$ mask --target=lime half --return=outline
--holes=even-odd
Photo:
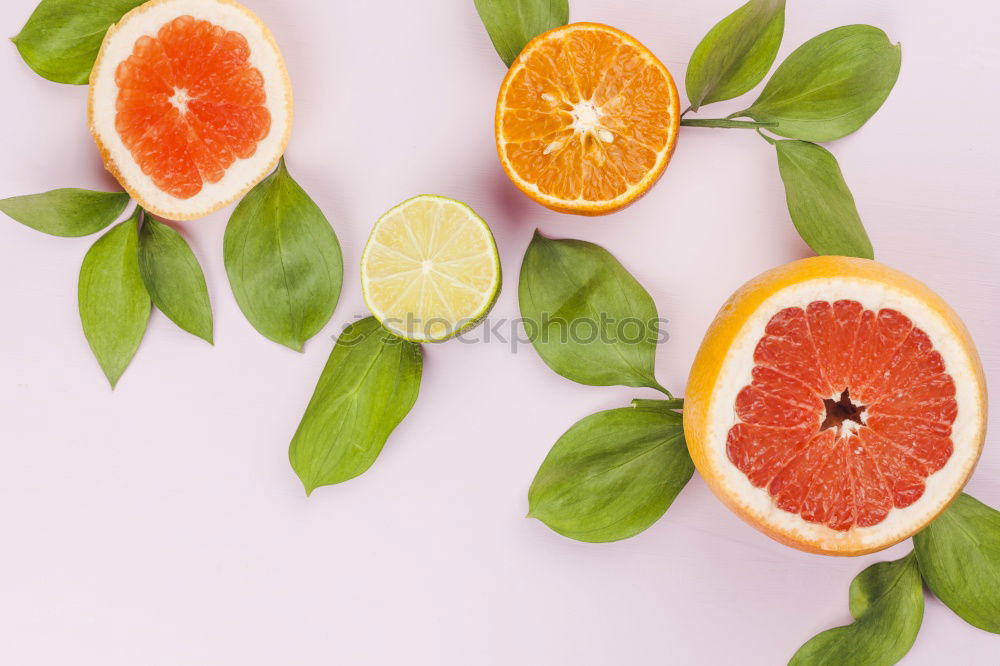
[[[403,202],[382,215],[375,224],[362,255],[361,268],[362,291],[366,302],[373,315],[391,332],[410,341],[429,342],[445,340],[473,327],[487,314],[497,298],[501,283],[501,272],[496,244],[488,225],[466,204],[442,196],[422,195]]]

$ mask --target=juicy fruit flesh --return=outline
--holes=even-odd
[[[250,158],[270,129],[271,117],[267,108],[264,80],[259,70],[249,64],[250,48],[243,35],[189,16],[181,16],[162,26],[155,37],[143,36],[136,41],[131,55],[118,66],[115,75],[118,91],[115,126],[124,144],[145,174],[162,190],[177,198],[186,199],[197,195],[207,183],[218,183],[235,160]]]
[[[450,201],[428,198],[413,201],[382,219],[372,234],[362,267],[366,280],[367,299],[384,325],[411,338],[436,340],[448,337],[480,315],[492,300],[499,280],[492,237],[484,224],[462,205]]]
[[[741,390],[734,405],[738,421],[727,433],[727,457],[757,487],[766,488],[778,508],[839,531],[880,524],[893,508],[909,507],[923,495],[926,478],[943,467],[952,454],[951,427],[957,415],[955,385],[928,336],[901,313],[893,309],[867,310],[857,301],[841,300],[834,302],[814,301],[805,308],[789,307],[772,316],[754,352],[752,383]]]
[[[623,196],[655,167],[659,156],[669,142],[672,120],[673,88],[663,72],[640,48],[605,30],[580,28],[546,39],[524,56],[524,65],[512,76],[501,111],[501,143],[512,168],[521,179],[536,186],[540,193],[565,200],[605,201]]]

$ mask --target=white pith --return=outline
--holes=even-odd
[[[124,186],[152,212],[176,219],[192,219],[203,215],[234,199],[267,175],[280,157],[286,145],[292,119],[292,98],[284,63],[271,34],[249,10],[230,0],[162,0],[141,6],[128,14],[108,32],[102,49],[101,66],[95,68],[91,83],[91,122],[95,138],[105,151]],[[176,18],[185,15],[208,21],[227,30],[241,33],[248,41],[251,51],[249,63],[260,71],[263,77],[271,124],[268,135],[257,144],[256,152],[249,158],[236,160],[217,183],[204,183],[200,192],[187,200],[175,197],[159,189],[137,164],[115,129],[116,106],[118,87],[115,81],[115,72],[119,64],[131,55],[136,41],[143,36],[155,37],[162,26]],[[187,102],[186,91],[178,91],[171,101],[179,108]]]
[[[174,93],[168,100],[182,115],[187,113],[188,109],[188,104],[191,99],[186,89],[180,89],[175,89]]]
[[[722,366],[708,407],[705,452],[710,465],[724,492],[758,522],[793,539],[827,551],[874,549],[904,538],[939,512],[960,488],[978,457],[985,416],[983,412],[975,358],[971,358],[947,320],[916,297],[893,286],[856,278],[819,278],[788,286],[769,297],[745,322],[737,334]],[[946,371],[954,378],[958,411],[951,433],[954,451],[944,467],[927,478],[925,492],[914,504],[901,509],[893,508],[884,521],[874,526],[838,531],[821,524],[807,522],[798,515],[779,509],[767,489],[754,487],[745,474],[730,461],[726,452],[726,440],[729,430],[738,420],[734,406],[738,392],[751,382],[754,350],[772,316],[786,307],[804,307],[816,300],[834,301],[840,299],[856,300],[869,310],[892,308],[907,316],[915,326],[924,331],[944,360]]]
[[[599,108],[594,104],[592,100],[582,100],[573,106],[570,113],[573,121],[571,126],[577,136],[582,136],[592,132],[596,137],[597,132],[603,128],[600,119],[602,115]]]
[[[433,342],[447,339],[467,329],[480,320],[492,305],[499,290],[500,278],[499,257],[492,234],[487,225],[469,206],[455,200],[433,195],[422,195],[403,202],[381,216],[374,226],[364,249],[361,261],[362,292],[369,309],[385,328],[406,339],[421,342]],[[380,232],[387,226],[406,225],[413,220],[413,208],[432,202],[435,214],[440,215],[447,209],[461,218],[474,232],[487,249],[483,252],[466,255],[466,259],[477,259],[491,274],[491,286],[480,293],[477,303],[467,311],[451,312],[448,330],[438,334],[430,334],[423,329],[409,330],[397,325],[397,320],[405,321],[405,313],[387,311],[393,304],[377,302],[371,292],[372,284],[381,279],[398,277],[394,275],[373,276],[369,267],[372,256],[383,250],[393,251],[392,246],[385,243]],[[439,289],[439,275],[432,257],[412,262],[411,273],[418,288]]]
[[[571,127],[574,133],[570,141],[584,141],[587,136],[591,136],[595,140],[610,143],[614,141],[615,135],[601,124],[601,110],[590,100],[582,100],[572,106],[570,113],[573,120]],[[543,151],[543,155],[547,155],[562,148],[564,143],[561,139],[549,143]],[[545,93],[542,97],[553,97]]]

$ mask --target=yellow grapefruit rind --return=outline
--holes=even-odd
[[[290,137],[294,111],[291,83],[287,70],[276,41],[268,28],[252,11],[233,0],[151,0],[128,12],[107,31],[91,73],[88,98],[88,119],[89,129],[100,152],[106,168],[138,204],[151,213],[168,219],[181,221],[201,218],[238,200],[275,169],[285,151]],[[283,104],[285,120],[283,128],[271,127],[271,132],[278,131],[280,139],[270,157],[238,186],[194,208],[185,205],[185,200],[173,197],[155,187],[147,176],[140,177],[151,182],[141,187],[125,175],[127,169],[114,158],[113,151],[122,154],[121,150],[112,151],[109,137],[99,130],[95,110],[95,94],[101,77],[110,76],[112,81],[120,61],[105,63],[106,52],[114,37],[134,20],[140,20],[147,13],[164,5],[177,5],[178,9],[169,19],[191,14],[198,19],[213,20],[212,10],[222,13],[238,11],[251,20],[260,31],[263,45],[273,50],[276,73],[280,78],[279,85],[283,93],[281,103],[268,98],[268,106],[273,111],[276,104]],[[145,192],[146,188],[156,189],[160,196],[173,200],[173,205],[154,204]],[[226,173],[242,162],[260,161],[260,152],[245,160],[238,159]],[[245,33],[251,46],[251,63],[255,56],[255,47],[260,47],[262,43],[251,41]],[[138,169],[130,153],[126,152],[122,159],[132,161],[131,168]],[[155,30],[144,34],[155,35]],[[131,43],[127,51],[131,54]]]
[[[497,151],[503,169],[515,186],[534,201],[557,212],[587,216],[597,216],[615,212],[626,207],[642,196],[659,180],[671,158],[676,145],[680,119],[679,98],[675,83],[669,71],[651,51],[633,37],[615,28],[600,23],[578,22],[559,27],[539,35],[529,41],[510,67],[502,83],[498,96],[494,126]],[[659,153],[655,164],[639,182],[633,185],[624,193],[613,199],[598,201],[590,201],[583,199],[568,200],[541,193],[535,184],[522,179],[513,168],[506,154],[502,137],[502,118],[508,89],[516,74],[524,65],[531,52],[547,39],[560,38],[565,34],[575,30],[598,30],[610,33],[636,48],[646,61],[661,71],[668,84],[671,95],[670,115],[671,122],[667,144]]]
[[[861,555],[884,549],[916,533],[928,524],[958,496],[972,472],[981,452],[985,436],[987,406],[985,381],[980,360],[969,332],[951,308],[924,284],[898,271],[871,260],[843,257],[823,256],[799,260],[763,273],[739,289],[723,306],[708,330],[692,366],[685,395],[684,426],[687,443],[694,463],[707,484],[722,502],[748,523],[781,543],[811,553],[847,556]],[[720,431],[729,428],[713,428],[711,420],[726,407],[712,404],[720,392],[720,377],[735,342],[744,334],[748,322],[769,299],[781,298],[781,292],[810,281],[844,279],[898,293],[922,303],[936,314],[964,356],[969,368],[965,381],[972,382],[972,409],[977,413],[965,416],[972,419],[968,432],[964,459],[956,459],[960,443],[955,441],[956,451],[940,474],[952,464],[959,466],[950,472],[953,482],[929,509],[901,529],[886,533],[882,539],[871,539],[880,527],[855,528],[843,534],[823,526],[809,528],[832,533],[825,538],[804,538],[800,530],[778,525],[763,512],[751,506],[746,489],[731,480],[738,477],[722,467],[727,464],[736,469],[724,454],[713,448],[720,446]],[[784,522],[793,522],[799,516],[775,509],[785,515]],[[863,539],[858,534],[858,530],[876,530]],[[892,509],[887,522],[894,512],[907,510]],[[726,446],[722,431],[721,446]],[[926,494],[914,506],[928,498]],[[935,475],[928,476],[928,485]]]

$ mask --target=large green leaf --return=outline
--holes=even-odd
[[[20,196],[0,200],[0,211],[17,221],[41,232],[62,237],[81,237],[100,231],[116,220],[128,204],[130,197],[126,192],[102,192],[79,189],[65,188],[37,194]]]
[[[590,385],[620,385],[655,388],[664,391],[654,378],[655,353],[660,331],[655,304],[647,292],[613,256],[600,246],[579,240],[546,238],[536,231],[523,259],[519,283],[520,310],[526,332],[543,361],[558,374],[577,382]]]
[[[568,0],[475,0],[475,6],[495,48],[502,61],[509,67],[527,43],[536,36],[547,31],[566,24],[569,16]]]
[[[646,529],[662,516],[691,477],[694,469],[684,440],[682,416],[665,408],[660,409],[644,401],[644,405],[603,411],[581,419],[559,438],[543,462],[529,490],[529,516],[539,519],[559,534],[581,541],[604,542],[628,538]]]
[[[320,209],[289,174],[282,159],[277,169],[247,194],[233,212],[224,236],[224,263],[237,302],[250,323],[264,336],[297,351],[330,320],[339,298],[343,275],[342,254],[336,235]]]
[[[802,646],[791,659],[789,666],[842,666],[848,664],[871,666],[890,666],[902,659],[914,643],[922,622],[924,607],[923,589],[916,560],[912,552],[900,560],[876,563],[863,571],[851,582],[849,600],[850,612],[855,621],[850,625],[830,629],[815,636]]]
[[[775,142],[780,173],[785,186],[787,205],[794,224],[801,237],[819,255],[840,255],[874,259],[874,254],[872,245],[859,215],[853,196],[846,183],[835,157],[823,147],[804,141],[781,140]]]
[[[702,105],[734,98],[747,92],[759,83],[769,70],[777,54],[783,34],[785,10],[785,0],[751,0],[715,25],[696,47],[687,68],[685,86],[692,110],[697,111]]]
[[[93,66],[108,28],[119,20],[125,13],[142,4],[146,0],[42,0],[18,35],[12,39],[25,62],[39,75],[55,82],[73,84],[87,84]]]
[[[132,217],[116,226],[97,240],[86,254],[80,271],[78,293],[79,309],[84,332],[92,350],[113,388],[136,352],[146,329],[151,309],[150,298],[144,286],[138,263],[138,224],[142,210],[137,208]]]
[[[422,371],[422,353],[419,345],[399,339],[383,328],[370,316],[347,327],[334,347],[289,448],[289,460],[309,495],[318,486],[340,483],[360,475],[374,463],[389,436],[411,409],[417,397]]]
[[[972,625],[993,633],[1000,633],[1000,512],[963,493],[936,519],[926,528],[914,537],[915,549],[922,575],[931,591],[959,616]]]
[[[834,140],[856,131],[879,109],[891,91],[897,79],[901,61],[901,47],[891,44],[883,30],[867,25],[848,25],[825,32],[808,41],[790,54],[778,67],[755,102],[747,109],[729,117],[747,116],[759,122],[770,123],[768,130],[780,136],[818,142]]]
[[[156,307],[181,328],[211,343],[213,339],[213,318],[206,282],[197,258],[181,235],[170,227],[146,215],[139,236],[139,264],[144,283]]]

